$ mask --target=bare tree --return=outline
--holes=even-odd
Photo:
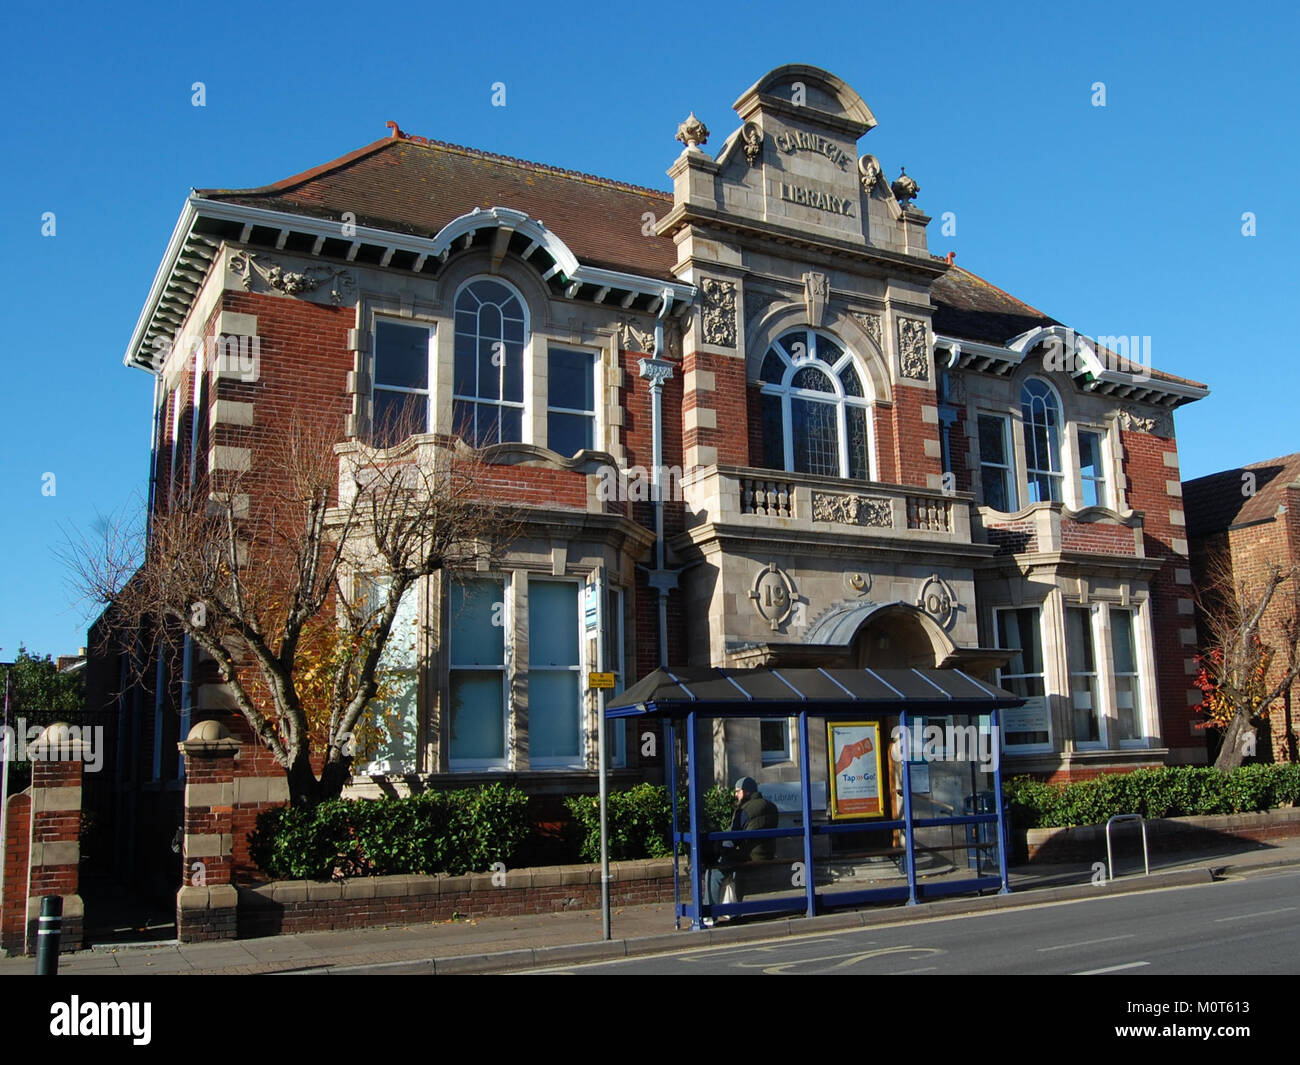
[[[1199,669],[1196,684],[1206,695],[1197,709],[1207,716],[1206,727],[1223,729],[1222,745],[1214,766],[1223,772],[1241,765],[1244,757],[1254,752],[1256,728],[1267,722],[1271,706],[1285,695],[1300,675],[1300,567],[1285,569],[1270,561],[1262,579],[1254,582],[1235,576],[1227,549],[1213,548],[1206,552],[1202,576],[1195,597],[1207,649],[1198,658]],[[1272,629],[1277,646],[1260,634],[1271,607],[1281,616]],[[1280,660],[1287,664],[1277,673],[1272,667]],[[1289,583],[1290,601],[1280,594]]]
[[[312,804],[338,795],[350,776],[359,722],[382,691],[381,663],[403,595],[420,579],[444,570],[474,569],[480,560],[494,558],[518,528],[517,513],[491,497],[491,466],[459,439],[424,435],[413,411],[401,412],[376,438],[403,441],[387,450],[341,439],[339,424],[295,416],[284,431],[258,442],[250,470],[214,472],[212,481],[159,499],[143,540],[132,543],[119,526],[106,529],[102,545],[71,544],[67,554],[80,590],[105,606],[118,632],[160,631],[173,650],[187,636],[214,661],[253,733],[284,768],[293,804]]]

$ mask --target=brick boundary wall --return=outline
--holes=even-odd
[[[22,954],[25,948],[28,863],[29,855],[31,798],[29,789],[9,796],[5,813],[7,820],[4,861],[4,885],[3,908],[0,914],[0,947],[11,954]]]
[[[279,881],[259,886],[238,888],[238,938],[280,934],[472,918],[598,910],[600,905],[600,868],[597,864],[519,869],[497,874],[477,873],[462,876],[406,875],[356,878],[337,882]],[[671,859],[611,863],[610,897],[612,906],[639,905],[673,901],[673,880]],[[185,942],[226,937],[189,924],[178,935]]]
[[[1282,808],[1267,812],[1157,819],[1147,821],[1148,846],[1151,852],[1175,852],[1186,849],[1221,845],[1230,840],[1264,842],[1271,840],[1300,838],[1300,808]],[[1064,828],[1030,829],[1023,834],[1029,861],[1054,862],[1106,860],[1105,825],[1091,825]],[[1141,840],[1134,824],[1126,824],[1112,829],[1112,846],[1123,850],[1126,859],[1139,851]]]

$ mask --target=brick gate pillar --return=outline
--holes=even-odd
[[[26,921],[26,953],[35,954],[41,901],[44,896],[58,894],[63,898],[61,952],[80,950],[83,942],[84,909],[79,890],[80,833],[82,801],[83,746],[79,729],[61,721],[47,727],[30,749],[32,766]]]
[[[232,882],[233,816],[235,759],[241,745],[221,723],[209,720],[195,724],[186,740],[177,745],[186,758],[186,781],[184,805],[184,879],[177,896],[177,932],[180,942],[235,938],[237,934],[237,891]]]

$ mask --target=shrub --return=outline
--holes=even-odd
[[[610,860],[620,860],[666,857],[672,854],[669,837],[672,820],[667,787],[658,785],[642,784],[626,790],[608,794],[607,825]],[[597,795],[568,796],[564,802],[583,833],[580,853],[583,860],[590,862],[600,861],[599,799]],[[724,831],[729,827],[734,806],[734,795],[722,787],[714,786],[704,793],[702,804],[704,831]],[[684,789],[680,789],[677,796],[679,831],[687,828],[689,808]]]
[[[1127,774],[1107,774],[1086,780],[1054,785],[1022,776],[1004,781],[1004,790],[1013,823],[1020,829],[1100,824],[1117,814],[1138,813],[1149,819],[1156,818],[1260,811],[1300,803],[1300,764],[1254,764],[1223,773],[1209,767],[1169,767],[1137,770]]]
[[[485,787],[448,792],[428,792],[401,799],[357,800],[328,800],[312,808],[284,806],[262,812],[249,839],[251,856],[259,868],[273,878],[324,880],[352,876],[485,871],[498,861],[510,866],[529,833],[528,800],[524,792],[495,783]]]

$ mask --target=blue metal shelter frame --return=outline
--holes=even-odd
[[[822,717],[830,721],[897,716],[904,730],[911,717],[989,716],[996,743],[999,710],[1023,705],[1024,699],[953,669],[826,669],[808,668],[732,670],[696,668],[656,671],[615,698],[606,707],[607,718],[659,719],[663,722],[670,803],[673,811],[674,896],[677,925],[684,916],[698,929],[706,918],[727,915],[798,912],[811,916],[829,909],[882,901],[919,902],[921,898],[997,889],[1002,894],[1009,893],[1000,757],[993,766],[994,811],[957,816],[917,818],[914,813],[909,759],[902,758],[902,819],[814,823],[808,717]],[[799,827],[712,833],[702,832],[697,725],[703,719],[721,718],[798,718],[802,822]],[[804,895],[712,904],[703,902],[705,844],[722,840],[803,837]],[[843,892],[817,892],[813,837],[866,830],[902,830],[907,884]],[[997,876],[981,875],[978,861],[974,877],[923,884],[917,878],[915,829],[930,827],[996,825]],[[676,732],[685,727],[689,823],[684,833],[677,824]],[[679,857],[682,843],[688,847],[693,884],[689,902],[682,902]]]

